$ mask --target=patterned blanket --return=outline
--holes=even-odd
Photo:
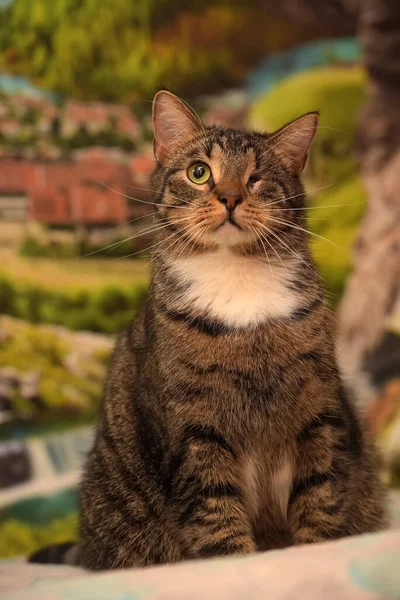
[[[244,557],[202,561],[147,569],[118,571],[98,574],[87,573],[82,570],[66,567],[50,567],[22,564],[17,561],[0,564],[0,598],[10,600],[41,600],[46,599],[61,600],[198,600],[206,598],[210,600],[262,600],[304,600],[316,599],[333,600],[398,600],[400,596],[400,529],[381,533],[347,538],[340,541],[270,552]]]

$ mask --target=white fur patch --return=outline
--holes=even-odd
[[[290,493],[293,477],[293,470],[292,463],[287,459],[285,459],[279,468],[273,473],[271,485],[272,494],[284,517],[287,518],[287,511]]]
[[[299,306],[301,299],[295,292],[286,287],[292,278],[290,265],[274,264],[270,267],[267,260],[256,257],[244,257],[235,255],[227,248],[222,247],[216,251],[185,258],[173,259],[170,265],[181,281],[191,284],[182,300],[182,308],[195,310],[208,315],[232,327],[254,326],[263,322],[270,318],[287,317]]]

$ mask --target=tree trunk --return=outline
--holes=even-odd
[[[388,317],[399,304],[400,284],[400,0],[363,0],[359,5],[359,37],[364,49],[366,66],[369,76],[369,98],[360,118],[357,151],[362,176],[369,199],[367,212],[362,224],[354,250],[354,270],[349,280],[340,310],[339,323],[338,353],[341,361],[353,381],[359,381],[367,363],[382,340]]]

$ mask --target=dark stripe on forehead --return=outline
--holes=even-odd
[[[211,140],[207,139],[204,145],[204,151],[207,157],[210,159],[211,157],[212,152],[214,144],[213,143]]]
[[[242,147],[244,152],[246,153],[251,150],[255,151],[254,152],[254,155],[256,155],[254,143],[253,145],[252,141],[244,139],[246,140],[242,142]]]
[[[218,146],[222,152],[225,152],[225,144],[224,146],[222,135],[220,139],[214,140],[213,146]]]
[[[168,170],[164,175],[159,193],[157,194],[156,192],[155,196],[155,200],[158,201],[162,201],[163,199],[170,175]]]

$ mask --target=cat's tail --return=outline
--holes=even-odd
[[[55,564],[63,564],[73,566],[79,566],[79,545],[74,542],[67,542],[50,546],[41,549],[32,554],[28,559],[28,563]]]

